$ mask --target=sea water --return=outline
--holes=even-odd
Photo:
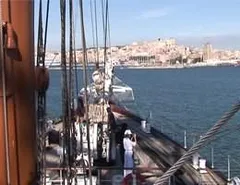
[[[187,132],[187,148],[191,147],[208,129],[212,127],[215,123],[225,112],[229,110],[233,104],[240,100],[240,67],[204,67],[200,68],[168,69],[116,69],[114,73],[124,82],[134,89],[135,102],[125,104],[132,110],[144,118],[148,117],[150,110],[152,114],[151,119],[151,125],[158,129],[183,145],[184,139],[184,132]],[[201,155],[207,159],[208,166],[211,166],[212,162],[211,151],[213,151],[215,169],[219,169],[226,174],[227,166],[227,158],[230,154],[232,176],[240,175],[240,113],[238,113],[229,123],[228,125],[221,129],[220,133],[200,151]],[[47,111],[50,117],[56,117],[61,115],[61,70],[52,70],[50,73],[50,85],[47,96]],[[78,70],[78,79],[74,79],[74,83],[78,82],[78,91],[82,84],[83,79],[82,71]],[[88,76],[91,77],[91,70]]]

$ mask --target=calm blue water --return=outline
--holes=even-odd
[[[128,107],[146,118],[150,110],[152,113],[152,123],[159,129],[172,137],[180,143],[183,143],[183,134],[186,129],[188,146],[190,146],[220,118],[224,112],[230,109],[232,104],[238,101],[240,96],[240,67],[207,67],[205,68],[177,69],[169,69],[165,70],[157,69],[116,69],[116,74],[126,83],[133,88],[135,97],[135,102]],[[232,175],[240,175],[240,147],[239,143],[240,137],[240,114],[238,114],[219,134],[214,140],[201,150],[201,154],[205,157],[209,158],[208,162],[211,163],[211,147],[214,147],[215,166],[223,171],[227,169],[227,155],[231,156]],[[51,78],[50,87],[48,93],[48,108],[49,116],[59,116],[61,113],[61,72],[53,70],[51,73]],[[80,70],[80,78],[82,78],[82,74]],[[79,79],[79,85],[83,81]]]

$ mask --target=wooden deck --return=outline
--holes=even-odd
[[[140,123],[137,122],[125,117],[116,114],[117,122],[118,124],[127,123],[129,128],[135,133],[137,134],[137,145],[135,149],[135,157],[139,160],[140,164],[136,165],[136,170],[144,177],[145,181],[145,185],[151,185],[187,151],[174,141],[169,138],[165,135],[153,128],[151,128],[151,133],[146,133],[142,131]],[[207,174],[201,174],[197,169],[193,168],[191,158],[184,166],[179,169],[171,179],[171,185],[195,185],[199,184],[204,185],[225,185],[227,184],[226,180],[207,167]],[[122,179],[123,169],[121,162],[119,149],[117,146],[116,161],[115,166],[102,167],[103,169],[98,170],[97,176],[101,176],[100,181],[98,181],[98,184],[105,185],[120,184]],[[60,159],[58,154],[58,145],[50,147],[52,148],[47,151],[47,156],[46,156],[48,168],[60,168]],[[49,175],[54,179],[59,179],[59,174],[57,171],[47,170]],[[61,129],[61,124],[56,125],[56,130]]]

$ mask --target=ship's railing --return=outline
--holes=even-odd
[[[212,144],[204,149],[205,155],[207,152],[207,155],[199,156],[199,158],[198,165],[202,159],[206,160],[206,167],[214,171],[223,176],[229,181],[233,178],[239,175],[240,169],[240,163],[230,157],[230,155],[220,157],[222,158],[221,165],[216,163],[215,158],[215,150]],[[193,144],[202,137],[202,135],[198,133],[187,133],[187,130],[186,130],[182,128],[181,129],[182,134],[175,133],[169,132],[164,132],[161,128],[161,133],[173,140],[176,144],[177,143],[183,147],[181,148],[188,150],[188,148],[192,147]],[[225,133],[225,131],[221,131],[223,132],[220,132],[220,136],[215,137],[211,140],[215,140],[219,137],[221,137],[222,133]],[[231,166],[231,162],[236,164],[235,165]],[[204,182],[204,184],[208,184],[210,183]],[[221,154],[217,153],[218,156],[223,154]],[[223,163],[225,163],[224,165],[223,167]],[[235,167],[238,166],[237,168]]]
[[[218,156],[220,155],[222,160],[221,163],[223,164],[218,164],[215,158],[216,158],[216,153],[214,147],[214,146],[209,145],[211,146],[206,147],[204,152],[205,154],[206,155],[202,155],[201,158],[206,158],[207,162],[207,166],[214,171],[222,173],[228,180],[230,180],[232,175],[234,176],[239,174],[240,172],[240,163],[232,157],[229,155],[224,155],[218,152],[217,154]],[[166,132],[163,133],[166,135],[174,141],[181,145],[183,148],[187,150],[189,148],[201,137],[201,134],[192,133],[188,133],[186,132],[188,131],[184,130],[181,135],[176,133]],[[232,163],[233,165],[230,164]]]
[[[92,175],[92,184],[95,185],[109,184],[114,185],[120,185],[124,178],[123,175],[123,171],[126,170],[132,170],[133,174],[135,174],[139,173],[143,171],[158,171],[162,169],[158,168],[149,167],[133,168],[125,168],[121,166],[108,166],[104,167],[92,167],[93,173],[96,175]],[[66,177],[64,178],[65,174],[69,169],[70,168],[46,168],[47,171],[54,171],[59,173],[59,175],[56,179],[56,176],[54,180],[47,176],[46,185],[60,184],[58,185],[66,185],[67,183]],[[73,185],[83,185],[85,180],[87,185],[89,184],[89,177],[87,172],[85,172],[89,169],[86,167],[83,171],[83,168],[78,167],[76,168],[72,168],[71,170],[79,171],[77,172],[78,180],[74,182],[74,176],[72,179]],[[132,180],[136,182],[136,185],[144,185],[144,183],[135,177],[136,178]],[[113,174],[105,175],[106,171],[109,173]],[[78,172],[83,172],[81,173]]]
[[[155,173],[156,177],[162,174],[162,169],[161,169],[157,167],[146,167],[128,168],[124,168],[121,166],[107,166],[105,167],[92,167],[92,168],[94,175],[92,175],[92,185],[102,185],[104,184],[109,185],[107,184],[116,185],[121,185],[124,179],[123,175],[123,171],[126,170],[132,170],[133,174],[135,174],[135,175],[132,176],[131,182],[135,182],[135,185],[143,185],[146,183],[141,180],[141,178],[136,178],[136,174],[142,174],[140,173],[149,172]],[[47,171],[54,171],[59,173],[59,174],[58,178],[52,179],[48,177],[46,181],[46,185],[51,185],[55,184],[62,185],[66,185],[67,183],[65,172],[66,174],[69,169],[70,168],[46,168]],[[81,168],[77,167],[78,168],[72,168],[71,170],[75,171],[74,170],[83,172],[82,174],[78,174],[78,180],[74,181],[74,176],[71,180],[73,185],[82,185],[84,184],[89,185],[89,176],[87,172],[85,172],[89,169],[86,167],[84,173],[82,166]],[[214,182],[209,180],[209,181],[206,180],[202,178],[200,172],[197,180],[196,185],[227,185],[224,183]],[[175,185],[177,184],[176,177],[174,176],[173,175],[165,185]]]
[[[206,154],[201,156],[201,158],[206,158],[207,162],[206,164],[208,168],[218,173],[220,173],[224,176],[225,176],[228,181],[229,181],[235,176],[240,174],[240,163],[230,155],[224,155],[218,152],[217,154],[218,156],[220,155],[222,160],[221,161],[221,165],[216,159],[216,151],[214,148],[214,146],[210,146],[204,149]],[[201,137],[201,134],[195,134],[193,133],[189,134],[188,135],[186,130],[185,129],[182,135],[179,135],[175,133],[163,133],[165,134],[172,139],[177,142],[184,148],[187,150],[189,148]],[[193,138],[192,141],[192,143],[188,142],[192,140],[187,137]]]

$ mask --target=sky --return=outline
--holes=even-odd
[[[215,48],[221,48],[240,49],[240,13],[239,9],[240,5],[240,0],[155,0],[109,0],[110,29],[111,39],[111,45],[122,45],[129,44],[135,41],[154,40],[160,38],[176,38],[179,44],[185,44],[191,46],[200,46],[206,42],[211,42]],[[48,29],[48,42],[47,46],[48,50],[60,50],[60,37],[61,29],[60,24],[60,6],[59,0],[50,0],[49,28]],[[90,6],[90,0],[83,0],[84,6],[84,16],[87,45],[89,46],[93,46]],[[76,40],[77,47],[81,47],[80,30],[79,7],[78,0],[74,0]],[[98,18],[99,42],[101,46],[103,43],[101,6],[100,0],[96,0],[98,8]],[[35,34],[37,37],[38,13],[38,0],[35,0]],[[43,1],[45,7],[46,1]]]

